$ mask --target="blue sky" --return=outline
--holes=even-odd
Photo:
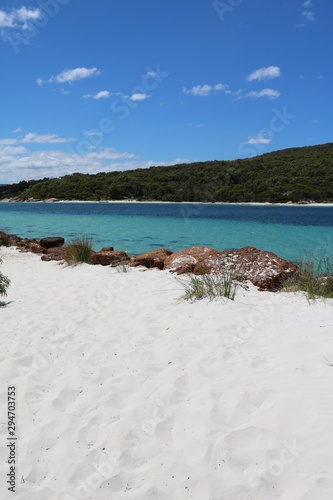
[[[1,114],[0,127],[0,183],[59,176],[75,172],[93,173],[196,161],[243,158],[285,148],[331,142],[333,129],[332,96],[332,33],[333,4],[327,0],[147,0],[45,0],[31,1],[1,0],[0,5]]]

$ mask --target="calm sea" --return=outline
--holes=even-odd
[[[63,236],[67,242],[82,233],[93,237],[95,251],[107,245],[135,254],[161,247],[167,247],[174,251],[196,245],[204,245],[219,249],[235,249],[250,245],[262,250],[272,251],[284,258],[297,262],[303,256],[311,254],[333,256],[333,207],[254,205],[236,205],[157,203],[0,203],[0,230],[26,237]]]

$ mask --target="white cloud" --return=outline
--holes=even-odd
[[[245,97],[253,98],[257,98],[266,97],[270,99],[275,99],[279,97],[280,96],[280,92],[276,90],[268,88],[266,88],[260,91],[251,91],[247,93]]]
[[[50,83],[55,82],[60,84],[63,83],[72,83],[72,82],[96,76],[100,74],[100,71],[95,67],[91,68],[79,67],[77,68],[64,70],[60,73],[55,76],[53,76],[47,80],[42,79],[41,77],[37,78],[36,83],[40,86],[46,83]]]
[[[186,94],[197,96],[205,97],[209,95],[214,92],[219,92],[224,90],[228,87],[226,85],[219,83],[217,84],[212,86],[207,84],[194,86],[192,88],[188,89],[185,87],[183,87],[182,91]]]
[[[260,144],[265,145],[270,144],[270,143],[272,139],[268,137],[266,137],[262,134],[256,134],[258,135],[250,136],[249,139],[245,142],[248,144]]]
[[[281,76],[281,71],[279,67],[275,66],[270,66],[268,67],[263,67],[256,70],[251,73],[247,78],[248,81],[252,81],[256,80],[259,81],[271,79],[276,78]]]
[[[303,6],[304,8],[311,7],[313,5],[311,0],[306,0],[303,2]]]
[[[120,171],[129,170],[140,168],[147,168],[151,166],[173,164],[177,162],[163,162],[138,160],[134,154],[126,152],[120,152],[110,148],[101,149],[97,151],[90,152],[85,155],[78,154],[73,147],[73,152],[62,150],[47,150],[31,151],[23,147],[0,146],[0,183],[8,182],[13,183],[22,180],[40,179],[46,177],[58,177],[77,172],[93,174],[100,172]]]
[[[25,147],[21,146],[4,146],[0,145],[0,157],[4,155],[19,155],[23,154],[27,152],[27,150]]]
[[[111,96],[111,94],[109,91],[105,90],[103,91],[101,91],[95,94],[89,94],[83,95],[83,98],[87,99],[90,98],[98,100],[99,99],[103,98],[107,98]]]
[[[150,96],[150,95],[143,93],[135,93],[130,96],[130,100],[134,102],[138,102],[143,101],[151,97]]]
[[[16,139],[12,139],[8,138],[9,139],[0,139],[0,145],[12,145],[17,143],[17,140]]]
[[[58,74],[54,79],[57,83],[73,82],[79,80],[92,77],[97,75],[100,74],[99,70],[95,67],[91,68],[80,67],[73,69],[69,70],[65,70]]]
[[[314,12],[310,11],[304,11],[303,10],[302,15],[307,22],[314,22],[315,20],[315,16]]]
[[[40,18],[42,14],[41,13],[40,9],[36,9],[28,8],[23,6],[23,7],[17,9],[13,9],[6,11],[0,9],[0,28],[11,29],[16,29],[20,30],[32,28],[30,27],[31,22]]]
[[[74,138],[61,138],[55,134],[51,134],[39,135],[35,133],[28,133],[22,138],[20,142],[24,143],[28,143],[49,144],[60,143],[71,142],[75,140]]]
[[[41,16],[41,12],[39,9],[35,9],[27,8],[24,5],[20,8],[15,10],[15,14],[18,20],[19,20],[25,23],[29,21],[38,20]]]

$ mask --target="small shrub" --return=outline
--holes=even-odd
[[[70,244],[64,246],[62,254],[63,259],[70,265],[75,265],[80,263],[84,263],[91,264],[92,260],[92,252],[93,240],[87,236],[84,235],[76,237]]]
[[[0,231],[0,246],[4,246],[8,247],[12,245],[13,244],[12,239],[8,234],[2,231]]]
[[[333,266],[329,258],[323,258],[317,261],[312,257],[307,260],[302,259],[300,263],[298,272],[286,279],[283,286],[283,290],[292,292],[301,291],[305,292],[309,300],[312,300],[318,297],[329,298],[333,298]]]
[[[229,300],[234,300],[238,284],[234,279],[233,273],[229,272],[213,274],[202,274],[198,276],[192,276],[188,282],[183,284],[185,288],[185,292],[184,299],[193,301],[202,299],[203,298],[208,298],[211,300],[217,297],[223,297],[231,299]]]
[[[0,272],[0,296],[6,296],[7,294],[7,290],[10,284],[10,280],[9,278],[5,276]],[[2,262],[1,258],[0,260],[0,264]]]
[[[130,270],[130,266],[128,265],[128,261],[126,260],[122,260],[124,261],[121,261],[115,266],[118,273],[126,273]]]

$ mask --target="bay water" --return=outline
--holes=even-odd
[[[89,235],[93,240],[94,249],[98,250],[105,246],[112,246],[118,250],[123,250],[133,255],[157,248],[166,247],[174,251],[197,245],[205,245],[219,250],[228,249],[236,249],[246,246],[253,246],[261,250],[271,251],[282,257],[298,263],[300,258],[310,256],[333,256],[333,206],[300,206],[163,203],[124,202],[104,203],[79,203],[71,202],[49,203],[10,203],[2,202],[0,206],[0,230],[23,237],[38,238],[49,236],[63,236],[67,243],[79,235]]]

